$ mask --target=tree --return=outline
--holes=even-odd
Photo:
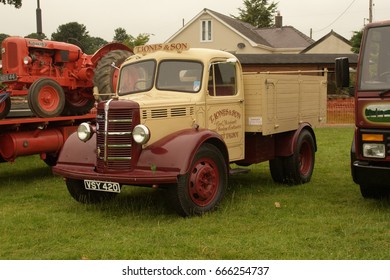
[[[37,33],[32,33],[27,35],[26,34],[25,38],[30,38],[42,40],[46,40],[48,39],[46,35],[43,32],[41,35]]]
[[[139,34],[137,37],[127,34],[127,31],[123,28],[120,27],[114,30],[115,34],[113,38],[114,41],[122,43],[126,45],[131,48],[133,48],[136,46],[142,45],[146,44],[149,40],[150,38],[150,34],[144,33]]]
[[[16,8],[20,8],[22,5],[22,0],[0,0],[0,3],[12,5]]]
[[[80,47],[83,51],[84,53],[87,46],[87,45],[89,37],[89,33],[87,30],[85,25],[77,23],[78,22],[72,22],[65,24],[61,25],[58,27],[56,32],[52,33],[51,38],[51,40],[70,43],[74,44]]]
[[[120,28],[118,28],[114,30],[115,34],[113,38],[113,41],[119,42],[123,42],[129,39],[129,36],[124,28],[118,27]]]
[[[234,18],[240,20],[244,22],[249,23],[258,28],[267,27],[272,27],[274,24],[274,19],[276,12],[277,7],[277,3],[273,2],[270,5],[268,0],[244,0],[244,4],[245,8],[238,8],[239,12],[239,16],[231,16]]]
[[[363,30],[359,30],[361,31],[355,31],[354,30],[353,35],[350,40],[352,45],[352,47],[351,51],[357,54],[359,53],[360,49],[361,39],[362,41]]]
[[[131,35],[130,34],[128,40],[125,40],[123,43],[131,48],[133,48],[136,46],[144,45],[149,41],[150,37],[150,35],[145,33],[141,33],[143,34],[140,34],[136,37],[134,37]]]
[[[94,53],[103,46],[107,44],[108,42],[103,39],[99,37],[88,37],[88,39],[86,41],[86,47],[84,51],[88,54],[92,54]]]

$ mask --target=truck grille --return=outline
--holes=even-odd
[[[132,166],[133,139],[131,133],[133,129],[133,110],[127,107],[123,109],[123,106],[119,108],[110,108],[110,100],[103,106],[99,106],[97,113],[97,167],[98,171],[118,171],[131,170]]]

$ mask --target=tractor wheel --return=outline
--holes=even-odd
[[[214,146],[210,144],[205,144],[200,147],[193,160],[189,170],[185,175],[179,177],[177,185],[172,186],[169,190],[172,204],[180,215],[185,216],[200,215],[213,210],[221,201],[226,191],[228,180],[228,173],[226,164],[223,156],[219,150]]]
[[[0,119],[2,119],[6,117],[10,111],[11,107],[11,101],[10,97],[7,97],[5,100],[0,103]]]
[[[303,184],[309,182],[311,178],[313,172],[315,160],[315,145],[313,137],[311,133],[307,130],[302,130],[299,136],[295,146],[293,155],[284,159],[285,161],[285,165],[284,170],[286,183],[294,185]]]
[[[94,84],[97,88],[99,93],[103,95],[100,96],[100,100],[106,100],[110,98],[110,95],[104,95],[104,94],[108,94],[115,93],[119,74],[119,70],[112,65],[119,67],[125,60],[127,58],[133,54],[129,51],[121,50],[113,50],[104,56],[98,63],[95,69]]]
[[[92,204],[99,203],[104,201],[108,201],[114,198],[117,194],[117,193],[104,192],[98,191],[93,191],[85,189],[84,184],[85,183],[81,180],[70,179],[66,179],[66,182],[67,188],[71,196],[77,201],[81,203],[88,204]]]
[[[64,114],[69,115],[83,115],[89,113],[92,108],[94,107],[95,101],[93,98],[88,98],[81,93],[77,91],[73,91],[65,94],[65,98],[66,100]],[[91,96],[92,97],[92,93]]]
[[[63,90],[61,86],[55,81],[51,79],[47,78],[41,78],[33,83],[29,88],[28,97],[28,103],[32,112],[39,117],[56,117],[61,115],[64,109],[65,105],[65,95]]]

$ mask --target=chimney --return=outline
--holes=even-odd
[[[280,14],[280,11],[278,11],[276,16],[275,17],[275,27],[278,28],[282,28],[283,26],[283,18]]]

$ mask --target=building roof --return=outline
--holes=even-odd
[[[274,27],[266,28],[258,28],[250,24],[208,9],[204,9],[204,11],[218,18],[235,30],[242,34],[249,39],[257,44],[258,44],[274,48],[305,48],[309,46],[315,42],[315,41],[298,30],[291,26],[283,26],[279,28]]]
[[[330,64],[335,63],[335,59],[339,57],[348,57],[350,64],[357,64],[358,59],[358,55],[354,54],[236,54],[236,56],[242,64],[260,64],[264,65],[277,64]]]
[[[332,36],[336,37],[337,38],[346,44],[350,45],[352,49],[352,45],[351,42],[342,36],[332,30],[330,32],[318,40],[314,42],[300,53],[305,53],[312,49],[321,44],[325,41]]]
[[[258,46],[262,46],[269,49],[276,49],[281,48],[286,49],[290,48],[295,49],[304,49],[310,46],[315,41],[310,38],[291,26],[283,26],[279,28],[274,27],[270,28],[258,28],[250,24],[212,10],[205,8],[182,28],[167,40],[167,42],[172,41],[178,34],[182,32],[190,25],[203,15],[206,14],[210,15],[223,24],[228,28],[240,36],[248,40],[254,47]]]

